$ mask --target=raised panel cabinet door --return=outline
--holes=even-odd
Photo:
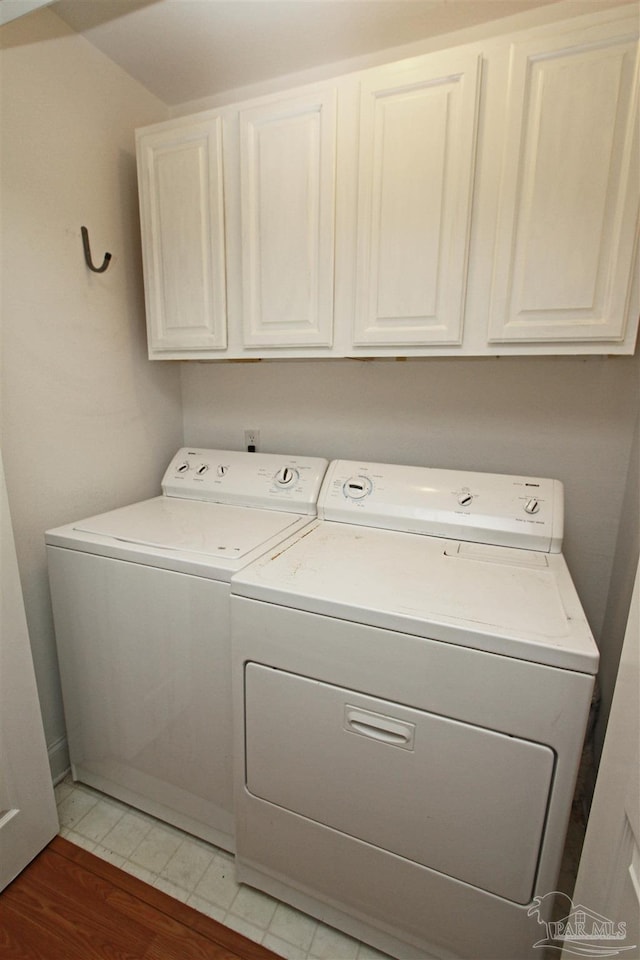
[[[245,347],[281,347],[330,346],[333,338],[333,300],[336,142],[336,89],[326,88],[318,93],[296,96],[241,111],[239,115],[241,196],[243,338]]]
[[[512,45],[510,73],[488,336],[492,342],[623,341],[628,314],[637,230],[640,177],[638,162],[638,58],[637,24],[611,25]]]
[[[161,355],[163,351],[198,350],[223,350],[227,343],[222,145],[222,122],[219,117],[205,122],[138,136],[138,162],[149,352]]]
[[[377,70],[361,82],[356,311],[353,333],[354,345],[420,345],[461,343],[462,336],[474,172],[480,66],[477,53],[431,55],[425,63]]]

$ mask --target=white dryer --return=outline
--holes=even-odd
[[[231,574],[307,526],[316,516],[316,501],[327,462],[321,459],[186,448],[177,452],[162,478],[163,495],[46,532],[50,585],[73,777],[229,850],[233,848],[229,599]]]
[[[232,577],[232,638],[237,752],[245,757],[236,774],[237,862],[239,880],[262,889],[397,957],[523,960],[540,952],[533,945],[544,938],[545,895],[555,889],[599,656],[562,554],[563,494],[561,483],[549,480],[342,461],[329,466],[318,503],[319,521],[275,556],[265,556]]]

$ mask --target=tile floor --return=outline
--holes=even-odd
[[[74,783],[69,776],[55,787],[62,836],[253,940],[266,946],[286,960],[392,960],[384,954],[258,891],[235,882],[233,859],[230,854],[82,784]],[[584,835],[584,819],[573,811],[558,888],[571,896]]]
[[[69,776],[55,787],[62,836],[253,940],[262,944],[288,960],[388,960],[384,954],[258,891],[235,882],[233,858],[227,853],[86,786],[73,782]]]

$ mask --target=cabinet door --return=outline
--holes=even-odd
[[[227,341],[226,313],[222,146],[221,118],[214,118],[205,122],[140,135],[138,141],[138,163],[149,348],[150,352],[224,349]]]
[[[462,334],[475,151],[480,63],[477,54],[431,55],[425,63],[372,71],[370,78],[362,81],[358,211],[357,300],[353,339],[355,345],[408,345],[460,343]]]
[[[243,338],[246,347],[282,347],[331,346],[333,331],[334,217],[336,126],[336,90],[330,87],[315,94],[293,97],[240,111]]]
[[[638,207],[639,184],[637,129],[637,31],[633,22],[630,36],[617,24],[514,44],[511,50],[510,76],[498,213],[489,329],[492,342],[622,341],[628,313]]]

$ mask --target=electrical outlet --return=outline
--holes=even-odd
[[[249,452],[255,452],[258,450],[259,440],[259,430],[255,429],[246,429],[244,432],[244,437],[245,449]]]

